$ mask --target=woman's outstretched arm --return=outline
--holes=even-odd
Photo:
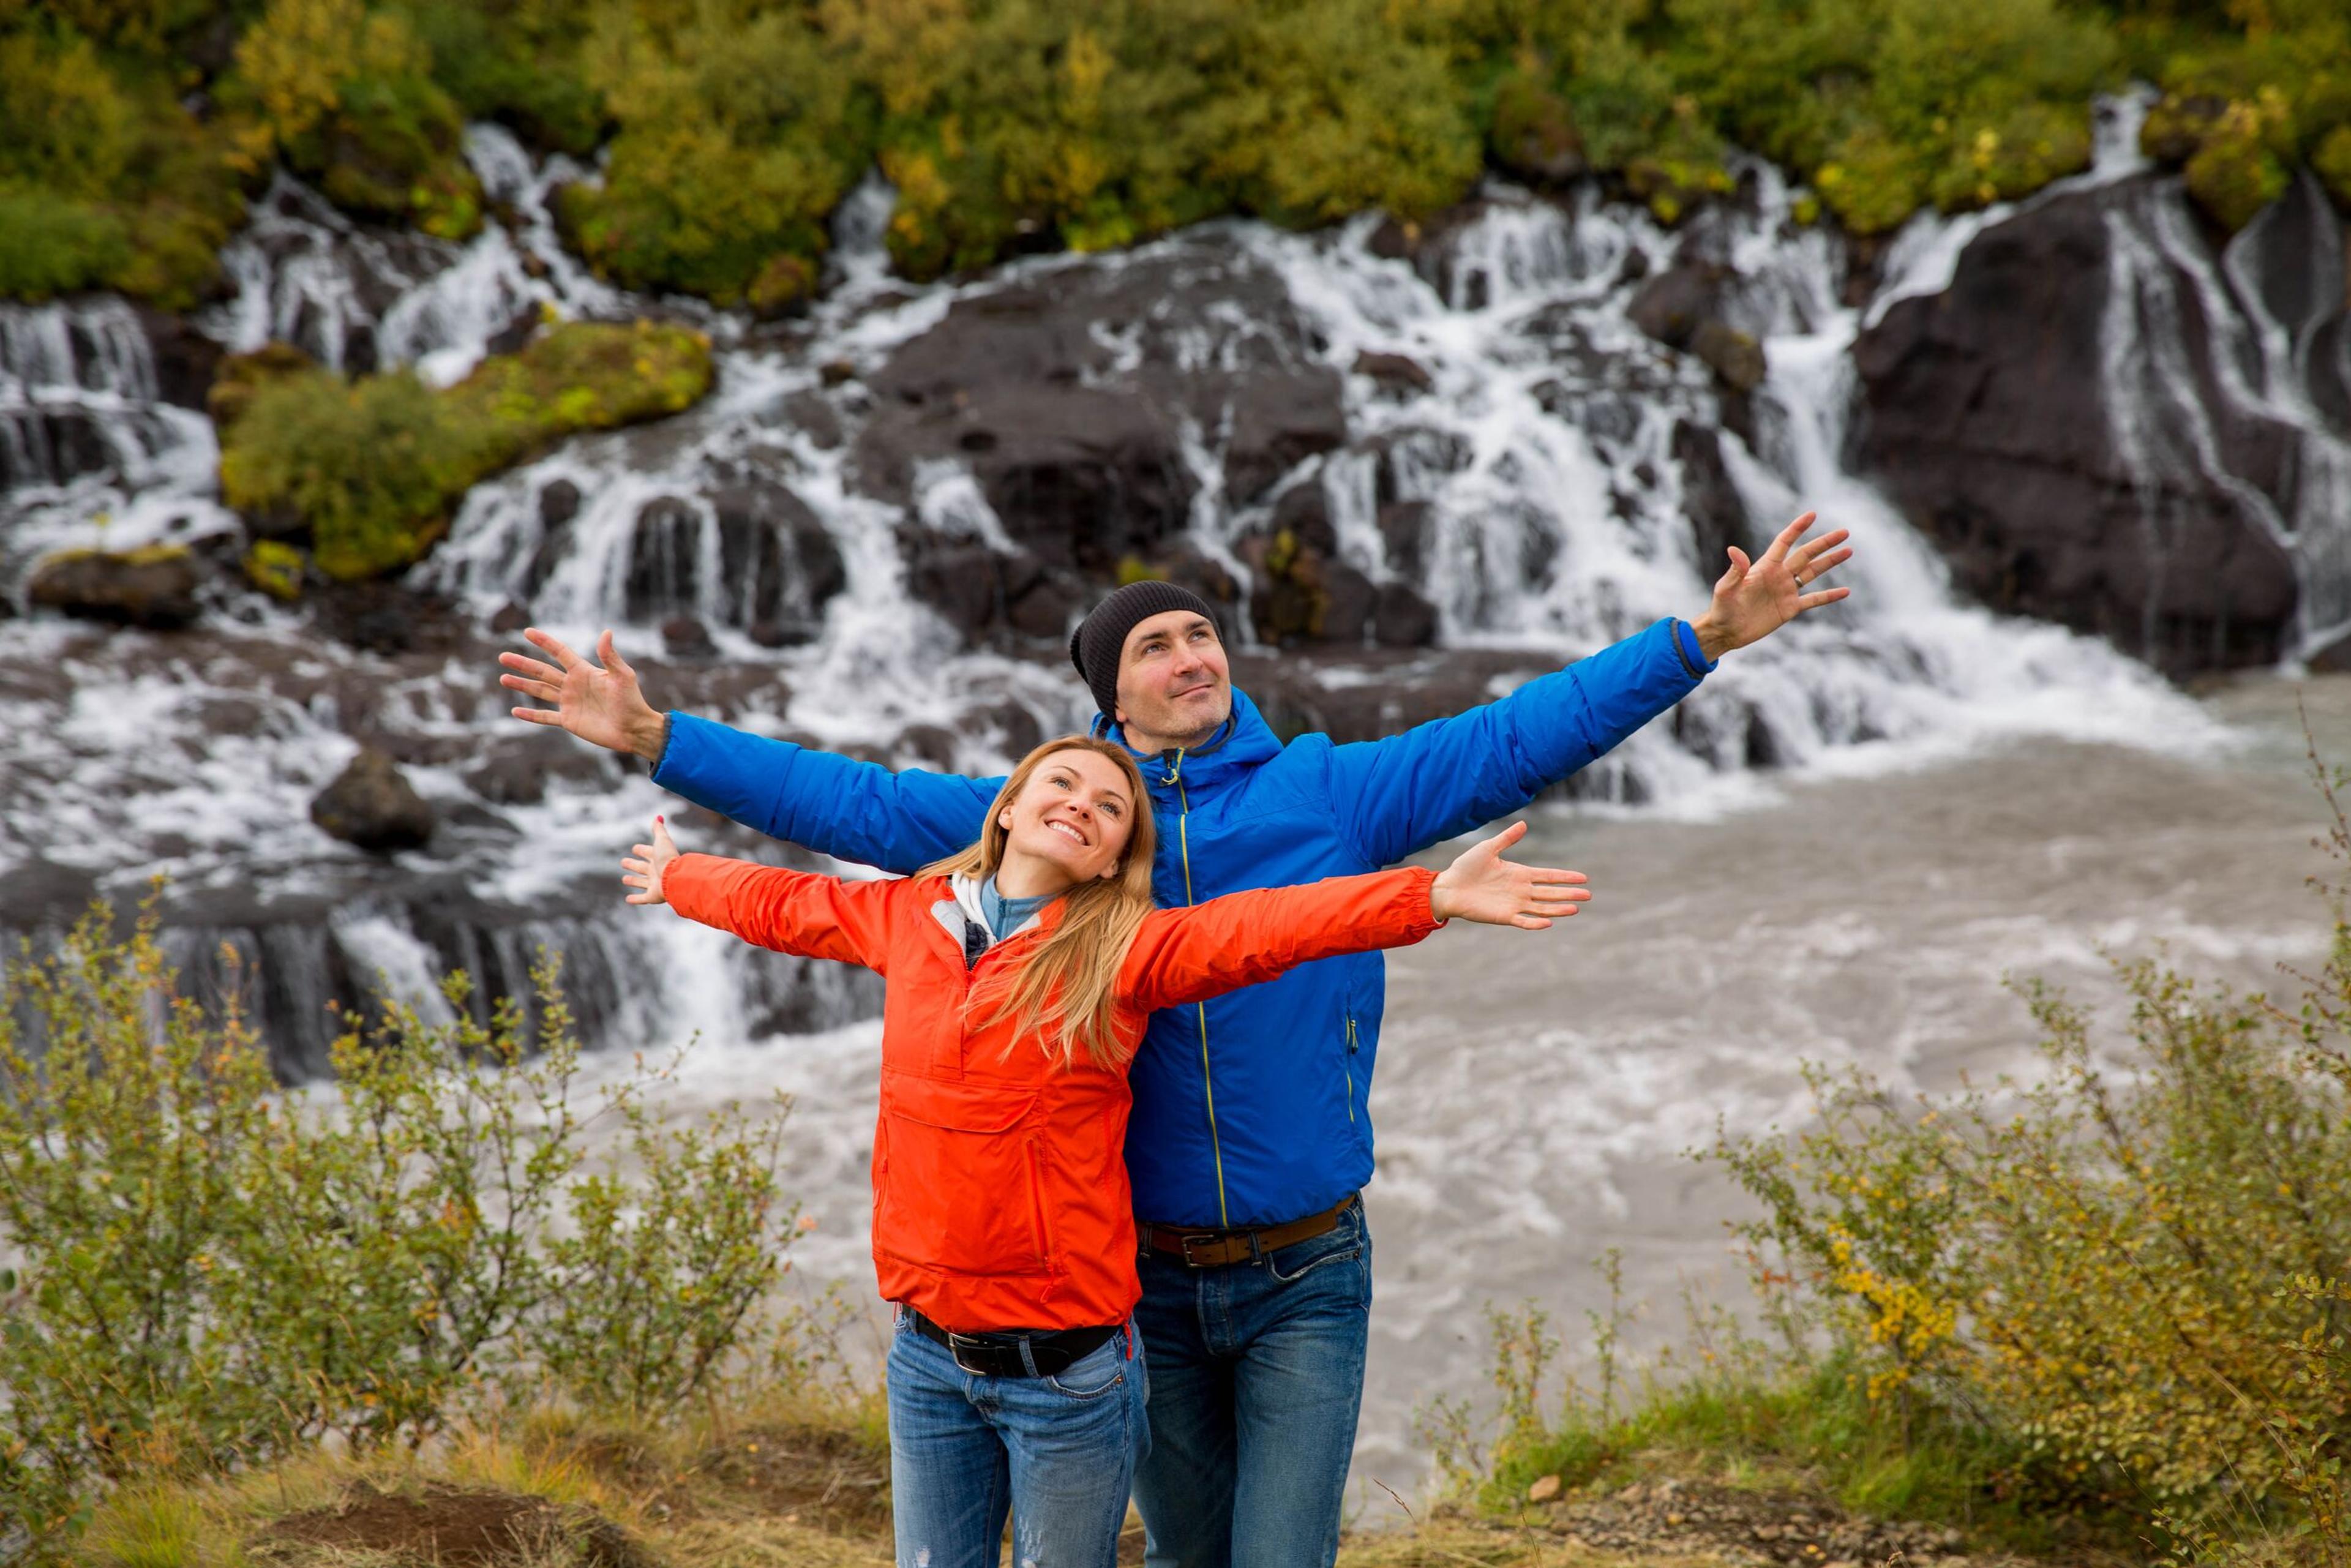
[[[1538,931],[1573,914],[1590,896],[1583,873],[1559,869],[1524,866],[1500,857],[1526,831],[1522,821],[1468,849],[1441,873],[1416,867],[1230,894],[1191,908],[1157,910],[1146,919],[1126,956],[1121,977],[1122,996],[1144,1010],[1186,1004],[1268,980],[1302,963],[1346,953],[1411,945],[1455,917]]]
[[[629,904],[669,904],[679,915],[770,949],[856,964],[884,973],[898,882],[856,882],[726,858],[679,852],[662,819],[656,817],[652,843],[639,844],[622,864]]]

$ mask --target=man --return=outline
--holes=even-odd
[[[1372,954],[1321,961],[1208,1004],[1154,1015],[1133,1068],[1134,1109],[1126,1149],[1143,1247],[1139,1318],[1148,1359],[1153,1448],[1134,1483],[1152,1563],[1199,1568],[1288,1568],[1332,1563],[1360,1403],[1371,1291],[1371,1245],[1358,1194],[1374,1169],[1367,1096],[1384,1002],[1383,960]],[[1209,606],[1174,584],[1141,581],[1110,594],[1072,635],[1071,655],[1102,709],[1095,727],[1137,753],[1161,825],[1154,892],[1168,905],[1374,869],[1521,808],[1689,693],[1719,657],[1850,591],[1805,588],[1851,556],[1843,529],[1807,544],[1808,512],[1752,562],[1737,548],[1698,622],[1667,621],[1491,703],[1382,741],[1341,745],[1313,734],[1282,746],[1230,677]],[[597,666],[536,629],[527,634],[558,666],[507,653],[502,685],[555,707],[514,714],[654,761],[656,782],[739,822],[840,858],[904,873],[973,842],[999,782],[889,769],[652,709],[605,632]]]

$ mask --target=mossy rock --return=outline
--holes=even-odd
[[[296,602],[301,596],[308,559],[301,549],[277,539],[257,539],[247,551],[243,563],[246,579],[255,588],[284,602]]]
[[[159,545],[121,551],[89,549],[56,552],[37,564],[26,585],[29,602],[82,619],[161,630],[174,630],[193,621],[201,611],[196,598],[202,574],[193,554],[184,547]]]
[[[308,536],[318,570],[335,581],[360,581],[412,565],[438,542],[465,490],[487,476],[528,459],[567,435],[660,418],[682,411],[707,393],[715,376],[707,337],[689,328],[641,320],[631,324],[565,323],[544,332],[518,353],[489,357],[458,385],[435,392],[404,371],[350,382],[279,346],[226,361],[211,402],[221,429],[223,497],[264,532]]]

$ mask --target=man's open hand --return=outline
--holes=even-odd
[[[1816,540],[1799,544],[1817,515],[1807,511],[1781,532],[1760,559],[1752,560],[1737,546],[1729,548],[1729,568],[1715,585],[1709,608],[1692,624],[1704,654],[1710,662],[1729,651],[1755,643],[1802,613],[1846,598],[1851,590],[1842,587],[1806,592],[1807,586],[1853,556],[1851,549],[1839,549],[1851,535],[1840,528]]]
[[[517,720],[561,727],[582,739],[613,750],[632,753],[651,762],[659,760],[664,731],[664,717],[644,701],[636,673],[617,653],[611,630],[603,631],[597,646],[598,664],[581,656],[549,633],[529,627],[523,635],[556,662],[552,665],[517,653],[500,653],[502,686],[555,706],[551,709],[517,706],[510,711]]]

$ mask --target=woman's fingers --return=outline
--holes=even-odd
[[[557,702],[560,700],[559,688],[538,679],[510,674],[500,676],[500,685],[542,701]]]
[[[674,856],[678,852],[663,817],[656,817],[653,827],[654,844],[665,856]],[[649,854],[653,853],[653,849],[648,849],[643,852]]]
[[[561,726],[562,715],[558,710],[516,707],[509,710],[513,717],[529,723],[551,726]]]

